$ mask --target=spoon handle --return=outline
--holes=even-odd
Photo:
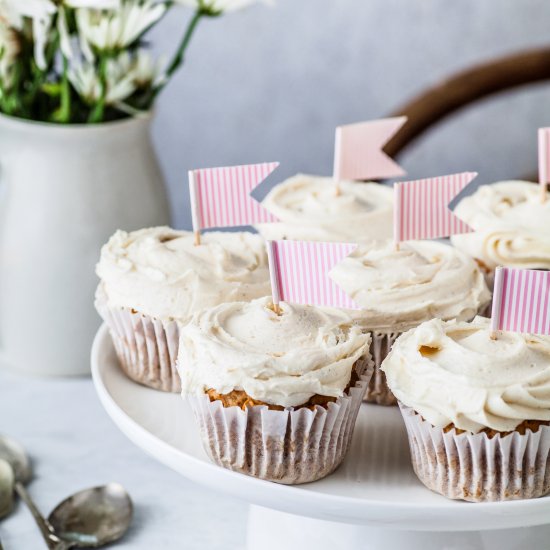
[[[53,550],[57,547],[60,540],[54,533],[52,527],[46,519],[42,516],[30,496],[21,482],[16,482],[14,486],[16,492],[26,505],[30,511],[49,549],[49,550]]]

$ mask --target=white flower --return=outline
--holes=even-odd
[[[57,23],[60,40],[60,48],[62,53],[67,59],[71,59],[73,55],[69,30],[65,10],[62,6],[59,10]]]
[[[63,6],[74,8],[87,8],[101,10],[119,8],[121,0],[64,0],[58,1],[59,7],[56,6],[52,0],[0,0],[0,18],[4,19],[11,27],[21,30],[24,17],[30,18],[32,22],[35,61],[38,67],[42,70],[46,68],[45,49],[49,38],[53,16],[59,8],[58,26],[61,40],[61,48],[65,57],[71,57],[69,37]]]
[[[165,64],[163,60],[157,61],[155,62],[154,58],[145,51],[141,49],[137,51],[135,58],[131,62],[128,70],[132,72],[134,81],[137,88],[145,88],[149,86],[155,87],[164,83],[166,78],[165,68]]]
[[[86,62],[69,70],[69,79],[76,90],[85,102],[89,104],[94,104],[101,98],[102,90],[100,79],[96,71],[96,67],[91,63]],[[106,78],[106,88],[105,103],[108,105],[124,100],[134,93],[136,88],[133,79],[132,75],[122,73],[119,69],[119,65],[116,59],[107,61]]]
[[[120,6],[122,0],[64,0],[63,3],[66,6],[74,8],[89,8],[98,10],[105,9],[118,9]]]
[[[11,82],[12,70],[16,59],[20,51],[20,45],[18,37],[14,29],[9,27],[6,22],[0,19],[0,80],[3,87],[9,88]]]
[[[104,11],[89,9],[77,9],[76,14],[77,24],[84,52],[90,60],[90,49],[85,47],[85,43],[99,50],[106,51],[123,49],[137,40],[146,30],[163,16],[167,8],[166,3],[159,3],[152,0],[146,0],[142,3],[124,2],[118,10]]]
[[[116,58],[108,60],[106,70],[106,85],[107,89],[105,99],[106,104],[110,105],[122,102],[139,89],[162,82],[164,75],[161,71],[159,65],[154,63],[151,57],[145,52],[141,50],[134,56],[127,52],[123,52]],[[72,68],[69,72],[69,78],[73,86],[86,103],[92,104],[100,100],[102,88],[94,63],[85,62]]]
[[[21,29],[23,21],[23,17],[28,17],[32,19],[43,19],[55,13],[56,9],[54,3],[50,0],[0,0],[0,12],[7,20],[10,25],[17,29]]]
[[[214,13],[220,13],[240,10],[260,1],[264,3],[271,4],[272,0],[175,0],[175,2],[195,9],[206,9]]]
[[[12,0],[0,0],[0,19],[8,26],[16,29],[21,30],[23,22],[23,18],[18,9],[17,8],[17,4]]]
[[[41,69],[46,69],[46,62],[44,54],[45,47],[48,41],[52,20],[57,8],[50,0],[0,0],[0,13],[5,21],[12,27],[21,31],[23,24],[23,18],[27,17],[32,19],[32,26],[34,46],[34,53],[37,66]]]

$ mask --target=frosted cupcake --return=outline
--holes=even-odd
[[[494,270],[498,265],[527,269],[550,269],[550,200],[541,203],[540,186],[524,181],[506,181],[488,185],[480,186],[475,193],[461,200],[454,213],[469,224],[476,232],[452,236],[452,244],[476,259],[486,272],[491,286],[494,275]]]
[[[101,280],[96,296],[96,308],[109,327],[121,366],[128,376],[138,382],[165,391],[181,391],[175,363],[179,344],[179,324],[185,324],[196,311],[225,302],[252,300],[270,293],[269,275],[264,243],[259,236],[249,233],[229,233],[213,232],[202,235],[200,246],[194,246],[193,233],[158,227],[131,232],[117,231],[103,248],[96,271]]]
[[[384,375],[379,368],[397,337],[403,332],[435,317],[446,319],[471,320],[489,302],[490,295],[482,273],[476,263],[468,256],[448,245],[434,241],[407,241],[396,248],[393,242],[360,245],[357,250],[332,270],[331,277],[362,309],[353,313],[355,321],[365,330],[372,332],[371,352],[376,367],[366,395],[367,401],[388,405],[396,404],[396,400],[386,385]]]
[[[550,338],[516,333],[500,333],[495,341],[490,338],[490,320],[478,317],[471,322],[444,322],[434,319],[406,333],[398,339],[382,366],[391,389],[399,400],[408,433],[414,470],[419,478],[428,488],[449,498],[473,501],[496,501],[539,497],[550,492]]]
[[[279,483],[290,484],[310,482],[330,474],[342,461],[349,447],[356,418],[372,368],[369,358],[370,337],[354,325],[345,313],[308,306],[281,304],[282,312],[279,316],[270,309],[270,298],[264,298],[247,303],[226,303],[196,314],[188,325],[182,329],[178,362],[181,378],[183,395],[190,403],[199,425],[204,448],[214,462],[228,469]]]
[[[337,194],[334,180],[330,178],[298,174],[273,188],[261,204],[279,219],[280,223],[258,224],[257,229],[264,238],[270,240],[286,239],[343,242],[362,242],[374,239],[389,239],[393,233],[393,192],[391,188],[380,184],[345,181],[339,182],[339,193]]]

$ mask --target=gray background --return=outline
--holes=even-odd
[[[187,63],[158,101],[154,138],[168,182],[176,227],[190,227],[186,173],[189,168],[278,160],[282,163],[278,171],[279,179],[300,171],[329,175],[332,169],[334,127],[339,124],[382,117],[423,89],[455,71],[492,57],[549,42],[550,3],[544,0],[277,0],[274,7],[255,6],[245,11],[201,23],[189,49]],[[550,89],[543,84],[485,101],[445,121],[414,146],[400,160],[412,178],[466,170],[478,170],[483,181],[529,174],[536,169],[536,127],[550,124]],[[186,9],[169,14],[152,36],[157,51],[171,52],[189,13]]]
[[[550,3],[544,0],[278,0],[275,8],[255,7],[245,12],[202,23],[189,51],[188,62],[159,100],[154,139],[167,177],[176,227],[189,227],[186,173],[189,168],[272,160],[281,160],[280,178],[301,171],[327,174],[331,172],[334,127],[339,124],[381,117],[430,84],[477,61],[550,41]],[[102,410],[89,380],[26,380],[24,384],[9,373],[1,372],[0,431],[10,432],[25,443],[34,458],[37,476],[30,489],[43,512],[74,490],[114,479],[126,485],[136,502],[136,522],[120,548],[142,549],[161,548],[218,549],[243,548],[247,505],[195,485],[151,459],[126,439]],[[543,85],[485,102],[446,121],[400,159],[412,178],[464,170],[479,170],[484,181],[530,173],[536,166],[536,127],[550,124],[550,89]],[[0,536],[7,550],[41,548],[40,536],[27,511],[20,505],[12,516],[0,525]],[[159,51],[172,51],[189,11],[170,14],[151,39]],[[27,403],[34,414],[12,416],[20,403]],[[72,419],[79,418],[81,430],[75,432]]]

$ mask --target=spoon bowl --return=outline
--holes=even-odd
[[[8,515],[12,511],[14,499],[14,488],[15,478],[12,466],[5,460],[0,458],[0,519]]]
[[[16,481],[26,485],[32,477],[32,469],[30,459],[22,446],[17,442],[5,436],[1,435],[0,438],[0,459],[3,459],[11,465]]]
[[[73,495],[62,502],[52,511],[48,518],[49,523],[58,537],[78,547],[87,548],[99,547],[119,539],[126,533],[131,523],[133,514],[133,506],[130,497],[121,485],[116,483],[110,483],[104,486],[83,490]]]
[[[0,518],[3,510],[10,511],[14,489],[29,508],[49,549],[66,550],[73,547],[94,548],[116,541],[126,533],[132,520],[133,506],[129,496],[121,485],[114,483],[81,491],[61,502],[52,512],[47,520],[40,513],[24,486],[32,477],[32,465],[22,445],[7,437],[0,435]]]

